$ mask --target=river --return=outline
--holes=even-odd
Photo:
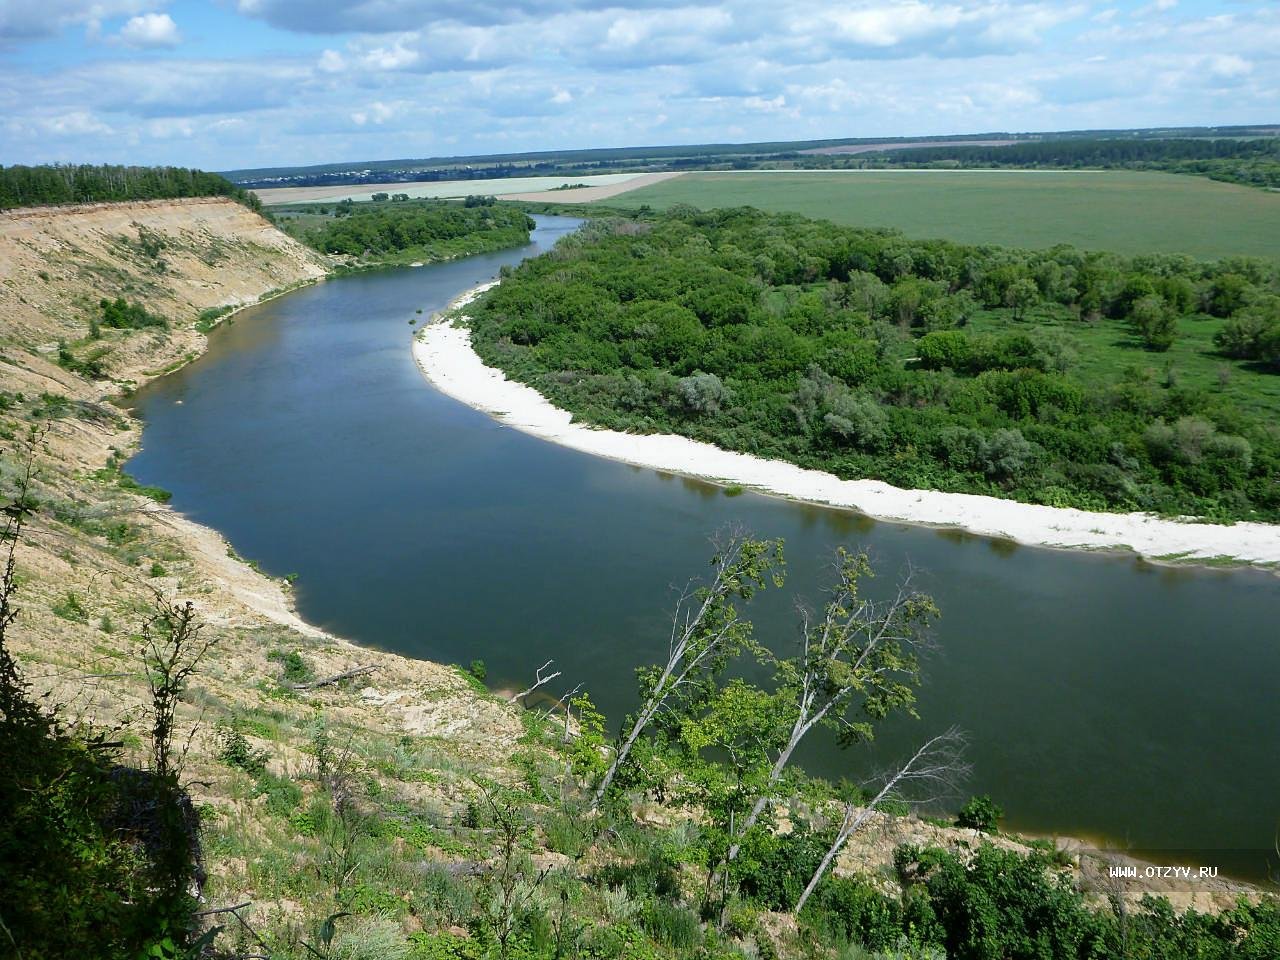
[[[224,533],[238,551],[276,576],[297,573],[297,607],[306,620],[361,643],[443,663],[485,660],[491,685],[528,684],[536,667],[553,657],[568,687],[581,681],[615,725],[634,700],[634,668],[665,655],[667,623],[676,588],[706,570],[711,535],[732,523],[787,542],[787,588],[765,591],[749,608],[760,638],[782,652],[796,642],[796,599],[818,606],[836,545],[866,546],[880,571],[875,590],[888,591],[909,563],[943,611],[915,719],[894,720],[872,747],[840,752],[832,743],[815,744],[802,759],[807,770],[832,778],[861,779],[953,723],[968,731],[973,774],[964,793],[989,793],[1008,810],[1007,829],[1098,838],[1153,858],[1212,865],[1253,880],[1265,876],[1280,822],[1280,580],[1262,571],[1157,567],[1127,556],[1055,551],[869,519],[855,514],[748,493],[732,496],[710,484],[590,457],[519,433],[433,390],[418,372],[409,349],[415,326],[463,290],[550,246],[578,221],[541,216],[531,247],[441,264],[360,274],[327,281],[240,313],[212,337],[206,355],[139,392],[144,447],[127,467],[141,482],[170,489],[175,509]]]

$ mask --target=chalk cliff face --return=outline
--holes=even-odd
[[[299,772],[317,706],[342,730],[359,730],[360,742],[400,743],[404,737],[441,737],[441,755],[456,753],[494,776],[505,776],[507,757],[524,730],[515,709],[498,699],[479,695],[457,669],[360,648],[305,624],[295,615],[289,586],[237,558],[222,537],[134,490],[117,469],[141,441],[141,425],[118,400],[127,387],[154,378],[204,351],[207,323],[197,325],[202,310],[251,304],[326,275],[326,261],[248,209],[228,199],[196,199],[17,210],[0,213],[0,507],[13,502],[30,451],[34,450],[36,509],[16,548],[19,617],[6,636],[35,692],[69,719],[139,731],[149,691],[139,658],[141,625],[154,611],[157,596],[194,602],[206,636],[216,641],[179,710],[176,743],[195,735],[186,763],[197,801],[211,810],[210,824],[257,824],[261,816],[232,769],[217,760],[216,725],[232,716],[268,710],[288,726],[267,744],[273,770]],[[104,329],[92,340],[90,322],[101,316],[100,299],[122,297],[167,320],[168,328]],[[310,673],[320,679],[371,666],[356,686],[329,684],[295,695],[282,688],[281,655],[300,653]],[[211,897],[226,903],[250,887],[245,863],[210,857]],[[60,341],[78,358],[102,351],[100,376],[86,376],[57,364]],[[255,829],[254,857],[271,846]],[[142,755],[131,747],[125,761],[143,763]]]
[[[100,352],[103,371],[111,380],[139,382],[203,348],[203,335],[195,326],[200,313],[212,308],[240,306],[322,276],[326,270],[321,256],[299,244],[243,205],[223,197],[13,210],[0,215],[0,342],[55,360],[58,341],[66,341],[77,355]],[[169,330],[118,331],[102,329],[100,340],[83,344],[103,297],[133,300],[169,321]]]

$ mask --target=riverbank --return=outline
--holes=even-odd
[[[1156,562],[1280,565],[1280,528],[1261,523],[1213,524],[1176,520],[1138,513],[1114,514],[1028,504],[986,496],[899,488],[877,480],[843,480],[827,473],[735,452],[675,435],[638,435],[582,425],[528,385],[508,380],[500,370],[486,366],[471,346],[470,333],[458,311],[494,285],[495,281],[477,286],[455,299],[441,315],[422,329],[412,347],[423,375],[442,392],[526,433],[584,452],[638,466],[683,474],[779,496],[858,511],[876,519],[962,529],[978,535],[1046,547],[1094,550],[1128,550]]]

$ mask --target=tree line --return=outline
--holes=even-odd
[[[1263,187],[1280,187],[1280,137],[1264,137],[1252,139],[1210,138],[1128,139],[1113,138],[1079,139],[1068,138],[1018,142],[1000,146],[983,146],[958,143],[910,149],[890,149],[853,157],[829,156],[796,156],[796,166],[811,169],[902,167],[907,168],[1037,168],[1070,169],[1087,168],[1155,170],[1200,175],[1224,181]]]
[[[529,232],[535,225],[533,220],[521,211],[506,206],[461,204],[444,201],[422,201],[369,206],[341,205],[336,216],[302,235],[308,244],[325,253],[352,256],[379,256],[466,239],[483,241],[486,250],[527,243]]]
[[[217,196],[230,197],[257,211],[262,208],[257,196],[235,185],[220,175],[196,169],[170,166],[152,167],[114,165],[57,164],[36,166],[0,166],[0,209],[30,206]]]
[[[679,433],[730,449],[787,460],[852,478],[874,477],[902,486],[986,494],[1057,506],[1280,521],[1280,438],[1264,408],[1266,369],[1280,369],[1280,273],[1274,263],[1238,258],[1208,264],[1177,256],[1125,257],[1064,247],[1031,251],[907,239],[893,231],[856,229],[746,209],[700,212],[687,208],[639,220],[594,223],[541,258],[526,261],[473,308],[474,343],[483,357],[587,420],[617,429]],[[1209,349],[1199,368],[1218,366],[1218,383],[1182,381],[1177,367],[1158,358],[1192,328]],[[1259,390],[1226,392],[1234,378]]]

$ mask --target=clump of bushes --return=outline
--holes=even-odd
[[[158,328],[167,329],[169,323],[162,317],[149,312],[139,303],[126,301],[122,296],[112,300],[104,298],[99,303],[101,314],[99,322],[101,326],[116,329],[135,329]]]

